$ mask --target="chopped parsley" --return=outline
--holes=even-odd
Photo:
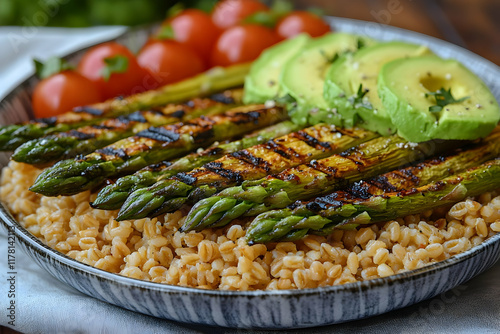
[[[459,99],[458,100],[454,98],[451,92],[451,88],[447,90],[443,87],[438,90],[434,92],[426,93],[425,96],[427,97],[432,96],[435,98],[436,104],[429,107],[429,111],[432,112],[440,112],[446,105],[459,103],[471,97],[467,96],[463,97]]]
[[[359,86],[356,94],[348,98],[349,103],[355,108],[362,107],[372,110],[373,108],[370,102],[369,102],[365,99],[365,95],[369,92],[369,89],[363,89],[363,87],[361,83]]]

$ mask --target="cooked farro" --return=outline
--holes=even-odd
[[[117,212],[92,209],[89,204],[96,196],[88,192],[68,197],[42,197],[27,190],[41,170],[24,164],[12,162],[2,172],[0,196],[14,215],[25,228],[49,246],[79,261],[107,271],[148,281],[209,289],[237,290],[310,288],[340,284],[383,277],[422,267],[467,250],[500,231],[500,190],[462,201],[449,208],[435,210],[349,231],[337,230],[327,238],[311,235],[298,242],[247,245],[245,241],[245,221],[237,221],[223,229],[208,229],[201,232],[182,233],[178,230],[184,221],[186,212],[180,211],[155,218],[117,222],[114,218]]]

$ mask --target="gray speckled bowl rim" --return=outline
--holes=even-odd
[[[48,258],[83,275],[92,277],[125,287],[131,287],[159,292],[236,298],[244,297],[251,298],[279,296],[307,296],[333,294],[342,291],[364,291],[379,286],[390,286],[430,275],[461,263],[487,251],[500,241],[500,234],[495,235],[467,251],[453,256],[448,259],[425,266],[421,268],[386,277],[340,285],[306,289],[286,290],[229,291],[219,290],[209,290],[158,283],[126,277],[96,268],[73,259],[47,246],[29,232],[16,221],[0,201],[0,219],[5,229],[14,229],[15,236],[25,245],[27,250],[34,251],[43,257]],[[343,18],[328,17],[330,24],[338,31],[357,33],[362,29],[366,30],[362,34],[382,40],[389,40],[396,39],[410,42],[426,44],[437,53],[445,57],[437,48],[445,46],[447,51],[457,59],[471,59],[488,69],[487,74],[494,78],[500,78],[500,68],[489,61],[463,48],[441,40],[415,32],[376,23]],[[30,76],[4,97],[5,101],[15,94],[29,82],[34,80],[34,76]],[[118,40],[131,31],[126,31],[121,35],[110,40]],[[78,51],[71,53],[69,57],[89,47],[85,47]],[[36,259],[33,254],[28,253],[32,258]],[[481,273],[493,265],[483,269]],[[483,77],[485,72],[481,71]]]
[[[102,270],[78,261],[46,245],[19,224],[1,202],[0,205],[0,219],[6,229],[14,228],[15,235],[30,249],[37,252],[42,256],[51,258],[57,262],[72,268],[86,275],[91,275],[101,280],[109,281],[131,287],[135,287],[164,292],[173,292],[213,296],[236,297],[254,297],[278,295],[292,296],[297,295],[318,295],[326,293],[334,293],[340,290],[362,291],[377,286],[389,285],[400,283],[405,280],[413,280],[461,263],[487,250],[500,240],[500,233],[493,236],[469,250],[446,259],[420,268],[382,278],[339,285],[315,288],[288,290],[266,290],[244,291],[209,290],[152,282],[128,277]]]

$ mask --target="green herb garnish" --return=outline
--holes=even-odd
[[[328,63],[332,63],[337,60],[340,56],[347,55],[351,55],[358,51],[360,49],[364,47],[365,47],[365,42],[363,39],[359,38],[357,40],[356,50],[348,50],[338,53],[336,53],[332,56],[331,57],[327,55],[324,51],[325,50],[320,50],[320,52],[324,57],[327,61]]]
[[[327,62],[331,64],[332,63],[338,59],[340,57],[339,53],[336,53],[331,56],[328,55],[324,50],[320,50],[321,55],[324,57]]]
[[[358,38],[357,41],[357,48],[358,50],[364,48],[366,45],[364,40],[360,38]]]
[[[290,94],[286,94],[286,95],[276,98],[275,101],[277,105],[285,105],[293,103],[296,103],[296,99],[292,96]]]
[[[436,105],[430,106],[429,109],[430,112],[440,112],[443,108],[445,106],[450,104],[454,104],[462,102],[471,97],[467,96],[463,97],[459,99],[458,100],[453,97],[451,92],[451,88],[447,90],[443,87],[441,88],[435,92],[426,93],[425,97],[434,96],[436,101]]]
[[[371,104],[367,101],[364,100],[365,96],[369,91],[369,89],[363,89],[363,87],[361,83],[358,87],[357,93],[354,95],[348,98],[349,103],[356,108],[361,107],[363,107],[367,109],[371,109],[373,108]]]

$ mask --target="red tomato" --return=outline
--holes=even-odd
[[[303,32],[308,33],[311,37],[315,37],[320,36],[330,31],[330,26],[318,16],[312,13],[304,11],[294,11],[283,18],[279,21],[275,28],[276,32],[280,38],[285,39],[290,38],[299,34]]]
[[[125,96],[143,91],[151,87],[144,87],[144,79],[148,73],[139,66],[135,57],[128,48],[115,42],[107,42],[94,47],[87,51],[78,65],[77,71],[84,76],[94,82],[101,89],[103,97],[107,99],[118,96]],[[112,73],[107,81],[103,76],[103,71],[106,65],[105,59],[109,59],[117,56],[121,56],[127,58],[128,64],[124,69],[124,73],[118,72]]]
[[[238,24],[245,18],[257,12],[270,10],[267,6],[260,2],[255,0],[225,0],[218,3],[215,7],[212,14],[212,20],[219,28],[226,29],[233,26]]]
[[[228,29],[219,37],[212,51],[211,66],[224,66],[251,61],[256,59],[264,49],[276,43],[279,39],[272,30],[258,25],[239,25]]]
[[[171,26],[173,30],[173,38],[177,41],[195,50],[202,58],[208,61],[210,56],[210,52],[221,31],[219,29],[213,22],[210,16],[200,10],[194,9],[186,9],[178,15],[167,21],[166,24]]]
[[[32,97],[32,104],[36,118],[45,118],[55,116],[71,110],[75,107],[80,106],[87,105],[101,101],[102,98],[99,90],[92,81],[73,71],[64,71],[51,76],[39,82],[35,88]]]
[[[179,43],[173,40],[150,40],[139,53],[137,58],[140,65],[149,71],[157,81],[159,85],[163,85],[179,81],[197,74],[204,71],[205,67],[204,63],[200,56],[194,51],[186,46]]]

